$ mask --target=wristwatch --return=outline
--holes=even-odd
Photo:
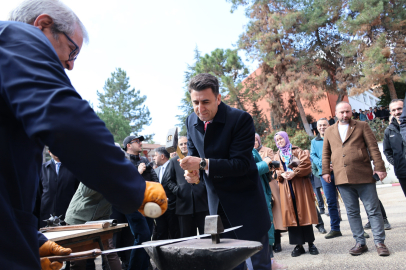
[[[203,158],[202,158],[199,165],[199,170],[205,170],[205,168],[207,164],[205,159]]]

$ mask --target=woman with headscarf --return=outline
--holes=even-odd
[[[275,242],[272,250],[276,253],[282,251],[281,244],[281,232],[287,231],[287,228],[283,226],[282,217],[281,206],[281,202],[279,192],[279,187],[277,182],[272,177],[272,173],[267,174],[270,178],[269,185],[271,189],[273,202],[272,203],[273,222],[275,230],[274,234]],[[263,146],[259,134],[255,133],[255,143],[254,147],[258,152],[263,161],[267,157],[273,160],[274,156],[274,153],[272,149],[267,147]]]
[[[281,203],[283,226],[288,227],[289,239],[290,244],[296,245],[291,254],[293,258],[305,253],[303,246],[307,241],[309,248],[309,253],[313,255],[320,254],[314,244],[315,239],[312,224],[318,224],[318,220],[316,210],[313,191],[309,177],[311,170],[311,163],[309,155],[304,151],[298,147],[292,145],[286,132],[281,131],[276,133],[274,138],[279,151],[274,155],[274,160],[280,162],[281,166],[276,170],[280,191]]]

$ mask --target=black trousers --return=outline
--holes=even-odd
[[[179,226],[178,219],[175,213],[176,209],[170,210],[168,209],[163,215],[156,219],[155,218],[156,223],[155,230],[155,235],[153,236],[153,240],[159,240],[174,239],[179,238],[180,233],[179,230]]]
[[[197,234],[197,229],[199,230],[199,234],[204,234],[204,229],[205,217],[209,214],[207,213],[209,212],[206,211],[202,212],[198,212],[193,214],[187,215],[178,215],[179,226],[180,230],[180,237],[183,238],[183,237],[196,236]]]

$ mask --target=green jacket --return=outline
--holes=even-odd
[[[80,183],[78,188],[71,201],[65,216],[65,222],[71,225],[82,224],[88,221],[104,220],[109,218],[112,213],[112,207],[110,203],[105,199],[103,195],[87,187],[82,183]]]
[[[252,151],[254,159],[256,163],[258,170],[260,178],[261,183],[265,194],[265,199],[267,204],[271,222],[271,227],[268,232],[269,241],[269,245],[273,245],[275,240],[274,237],[274,230],[273,217],[271,201],[272,201],[272,193],[269,184],[269,178],[267,173],[269,173],[269,169],[268,165],[265,161],[264,162],[256,149],[253,149]]]

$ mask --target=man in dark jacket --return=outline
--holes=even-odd
[[[126,152],[126,156],[137,169],[145,181],[159,182],[157,175],[148,159],[140,156],[142,149],[142,142],[145,138],[142,136],[127,136],[123,142],[123,148]],[[144,217],[140,212],[136,211],[134,213],[126,215],[130,228],[134,237],[134,245],[139,245],[144,242],[151,240],[154,222],[152,218]],[[149,257],[144,249],[132,249],[128,269],[129,270],[147,270],[149,265]]]
[[[38,188],[42,159],[42,152],[45,144],[61,159],[70,171],[90,187],[100,192],[114,205],[122,211],[128,213],[136,210],[154,197],[165,195],[163,190],[149,197],[146,183],[124,156],[114,145],[113,137],[89,105],[74,89],[64,69],[73,69],[75,60],[87,36],[85,28],[76,15],[60,1],[30,1],[24,1],[10,15],[9,21],[0,22],[0,132],[0,212],[2,216],[0,240],[0,264],[2,269],[36,270],[41,268],[41,262],[44,269],[50,269],[51,262],[46,258],[39,258],[53,255],[68,255],[70,250],[63,254],[56,252],[55,244],[37,231],[37,220],[32,213]],[[58,269],[63,265],[53,261],[53,269]],[[161,196],[164,209],[166,201]]]
[[[58,157],[54,155],[49,151],[52,159],[42,165],[39,192],[40,207],[39,224],[41,228],[48,224],[43,220],[49,219],[50,215],[57,216],[62,216],[61,219],[65,220],[65,214],[68,208],[69,204],[79,185],[79,181],[60,161]]]
[[[400,99],[395,99],[389,104],[390,112],[393,118],[390,124],[386,129],[383,144],[383,150],[386,157],[390,164],[394,166],[395,173],[404,192],[406,197],[406,150],[405,143],[400,132],[399,119],[402,114],[404,102]]]
[[[166,187],[176,195],[176,214],[179,221],[180,233],[180,237],[188,237],[197,235],[197,229],[199,230],[199,234],[204,234],[204,228],[205,218],[208,213],[208,207],[206,186],[203,180],[198,184],[190,184],[185,180],[184,171],[180,166],[178,161],[179,157],[175,156],[174,158],[170,159],[169,164],[167,169],[168,173],[168,179]],[[183,155],[187,156],[188,152],[187,145],[187,137],[181,136],[178,141],[179,148],[180,148]]]
[[[158,176],[159,181],[163,186],[167,196],[168,200],[168,208],[166,212],[161,216],[155,219],[156,223],[154,235],[152,240],[157,240],[174,239],[179,238],[179,226],[178,219],[176,215],[176,195],[168,188],[169,176],[168,167],[169,169],[169,162],[170,154],[166,151],[165,147],[160,147],[155,149],[155,153],[154,160],[159,167],[156,168],[155,171]]]
[[[181,160],[180,166],[185,170],[191,170],[192,172],[186,172],[186,180],[190,183],[198,183],[199,177],[206,185],[208,196],[209,212],[213,215],[218,213],[222,218],[225,227],[243,225],[243,227],[223,237],[228,237],[261,242],[264,248],[250,258],[255,270],[271,269],[271,264],[269,250],[268,231],[271,226],[271,222],[264,194],[257,167],[252,154],[255,141],[255,130],[252,117],[246,112],[230,107],[221,102],[221,96],[219,92],[219,84],[217,78],[209,74],[198,74],[189,82],[189,90],[194,111],[186,120],[188,143],[188,156]],[[244,268],[243,264],[236,269]]]

